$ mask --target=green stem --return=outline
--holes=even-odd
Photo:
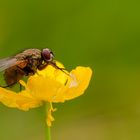
[[[50,127],[47,126],[46,130],[47,128],[46,133],[46,140],[51,140],[51,132]]]
[[[46,124],[45,123],[46,129],[46,140],[51,140],[51,131],[50,127]],[[46,116],[48,114],[48,110],[50,106],[49,102],[47,105],[47,102],[45,107],[46,109]]]

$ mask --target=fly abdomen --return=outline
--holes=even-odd
[[[4,73],[5,83],[6,81],[7,86],[10,85],[8,86],[16,84],[21,78],[22,80],[22,78],[25,74],[25,72],[21,69],[16,66],[13,66],[13,67],[6,69]]]

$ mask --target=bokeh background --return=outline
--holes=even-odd
[[[89,86],[84,95],[74,100],[69,101],[62,104],[58,104],[54,105],[59,109],[53,114],[56,120],[53,124],[52,131],[52,140],[120,140],[140,140],[140,14],[139,1],[135,0],[131,1],[123,0],[62,0],[10,0],[0,1],[0,2],[0,58],[1,58],[13,55],[27,48],[50,48],[54,51],[56,59],[62,62],[68,70],[70,70],[78,65],[89,66],[92,68],[94,75]],[[4,105],[0,104],[0,140],[45,140],[44,129],[44,107],[42,107],[25,112],[5,107]]]

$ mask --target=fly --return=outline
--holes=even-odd
[[[0,72],[3,71],[4,71],[4,78],[7,85],[5,86],[0,86],[6,88],[6,87],[10,87],[14,85],[21,79],[25,76],[35,75],[34,74],[36,73],[37,69],[40,70],[44,69],[46,66],[50,64],[51,65],[57,69],[59,69],[65,73],[67,74],[64,70],[63,68],[59,68],[53,60],[54,56],[53,52],[50,49],[46,48],[42,50],[36,49],[28,49],[12,57],[1,59],[0,60]]]

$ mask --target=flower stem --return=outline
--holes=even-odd
[[[46,140],[51,140],[51,131],[49,126],[47,126],[46,131]]]
[[[51,131],[50,126],[49,126],[46,124],[45,123],[46,129],[46,133],[45,131],[46,135],[46,140],[51,140]],[[50,104],[48,103],[47,102],[45,107],[46,111],[46,116],[48,113],[48,111],[50,107]]]

